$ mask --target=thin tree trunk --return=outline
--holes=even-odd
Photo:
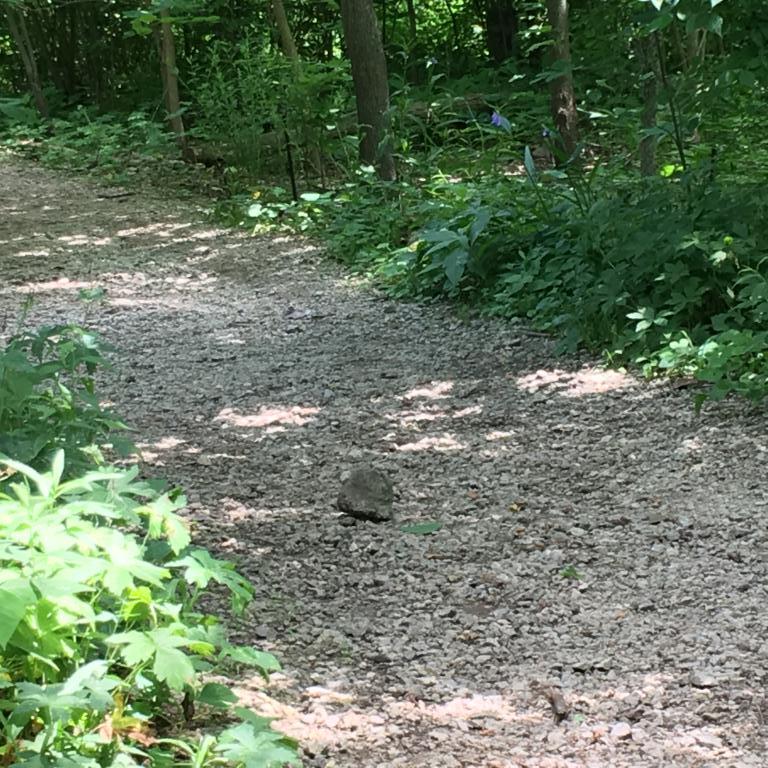
[[[406,0],[406,5],[409,35],[409,40],[407,48],[408,55],[407,68],[407,75],[410,82],[414,83],[418,83],[420,79],[420,70],[418,62],[415,56],[417,45],[418,28],[417,17],[414,0]]]
[[[188,142],[181,113],[181,105],[179,93],[174,33],[170,21],[170,12],[167,6],[159,10],[159,15],[161,20],[159,33],[160,39],[161,71],[167,115],[167,120],[176,137],[183,158],[188,161],[194,161],[194,156]]]
[[[295,67],[298,67],[299,58],[293,35],[288,20],[284,5],[283,0],[272,0],[272,11],[279,37],[280,46],[285,56],[293,62]]]
[[[408,19],[409,33],[411,47],[415,46],[417,38],[417,19],[414,0],[406,0],[407,16]]]
[[[36,108],[42,118],[47,119],[50,115],[49,108],[42,87],[34,52],[27,29],[23,13],[15,11],[12,7],[8,6],[6,12],[10,32],[22,60],[28,83]]]
[[[552,59],[553,64],[567,65],[567,71],[550,83],[551,111],[555,127],[561,137],[565,152],[570,156],[575,150],[578,140],[577,114],[572,75],[570,70],[571,62],[569,31],[569,17],[568,0],[547,0],[548,19],[552,29],[553,40]]]
[[[644,131],[655,128],[657,123],[658,96],[660,75],[659,70],[658,47],[652,33],[636,40],[636,49],[641,69],[641,92],[642,98],[641,127]],[[640,170],[643,176],[653,176],[657,173],[656,152],[658,140],[655,135],[646,135],[640,140],[639,147]]]
[[[486,42],[491,60],[496,64],[500,64],[517,54],[518,15],[514,0],[486,0],[484,12],[484,17],[486,36]]]
[[[390,139],[388,134],[389,89],[386,63],[380,32],[371,0],[341,0],[342,20],[347,51],[351,62],[357,109],[358,121],[362,130],[360,146],[360,157],[363,162],[376,166],[380,178],[394,181],[396,174]]]

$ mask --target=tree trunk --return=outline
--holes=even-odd
[[[414,2],[414,0],[406,0],[407,15],[410,41],[410,47],[412,48],[416,45],[417,39],[417,17]]]
[[[552,65],[567,66],[567,70],[560,76],[550,82],[551,104],[551,111],[555,127],[561,137],[565,151],[570,157],[575,150],[578,140],[577,112],[571,70],[571,60],[569,34],[569,23],[568,0],[547,0],[547,13],[553,36]]]
[[[293,62],[295,67],[298,65],[299,58],[293,35],[291,31],[284,5],[283,0],[272,0],[272,11],[278,33],[281,48],[285,56]]]
[[[6,10],[9,30],[22,60],[28,83],[37,110],[42,118],[47,119],[50,114],[48,104],[43,92],[35,56],[26,26],[25,20],[22,12],[18,12],[9,5]]]
[[[175,134],[183,158],[187,161],[194,161],[194,155],[188,142],[181,113],[181,107],[178,84],[178,75],[174,34],[170,21],[170,12],[167,6],[160,9],[159,14],[161,21],[159,26],[160,46],[161,72],[168,123]]]
[[[657,115],[659,83],[660,76],[659,71],[658,46],[654,37],[656,33],[639,38],[636,42],[636,49],[641,70],[641,93],[642,97],[641,128],[645,130],[655,128]],[[656,157],[656,149],[658,140],[655,135],[646,135],[640,140],[639,147],[640,168],[642,176],[654,176],[657,170]]]
[[[517,54],[518,15],[514,0],[486,0],[485,13],[486,42],[491,60],[496,64],[500,64]]]
[[[386,62],[381,37],[374,10],[372,0],[341,0],[342,19],[346,46],[351,63],[356,100],[358,121],[362,130],[360,146],[360,158],[365,163],[375,165],[381,179],[394,180],[396,175],[388,129],[389,92]]]

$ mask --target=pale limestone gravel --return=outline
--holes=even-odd
[[[306,745],[307,765],[346,768],[426,767],[625,768],[766,765],[767,524],[766,410],[736,402],[707,407],[696,417],[689,392],[600,371],[590,360],[559,360],[546,341],[489,319],[461,321],[449,308],[391,302],[345,276],[308,243],[290,238],[252,238],[207,224],[200,203],[136,193],[125,196],[6,157],[0,159],[0,315],[8,332],[25,297],[36,296],[29,323],[83,319],[78,288],[104,285],[110,299],[86,316],[120,352],[102,390],[139,433],[147,470],[186,486],[198,540],[237,561],[256,584],[257,600],[235,633],[278,654],[285,668],[266,691],[253,679],[236,681],[244,699],[275,715]],[[347,525],[333,506],[343,471],[368,463],[387,471],[395,484],[397,523]],[[402,523],[438,520],[444,528],[429,537],[403,533]],[[557,725],[547,699],[558,685],[571,715]]]

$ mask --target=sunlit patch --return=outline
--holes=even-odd
[[[95,283],[81,280],[74,280],[64,277],[52,280],[39,282],[28,283],[17,288],[17,292],[31,294],[43,293],[51,291],[89,289],[97,286]]]
[[[46,257],[50,256],[50,251],[47,249],[41,249],[43,250],[38,250],[22,251],[16,252],[15,256],[20,257],[33,258],[42,257]]]
[[[125,238],[140,235],[147,235],[152,234],[161,237],[169,237],[179,230],[187,229],[192,225],[188,223],[180,223],[161,222],[142,226],[118,230],[115,236]]]
[[[214,421],[222,421],[231,426],[264,428],[276,425],[284,425],[300,426],[314,420],[314,418],[321,410],[316,407],[291,406],[286,408],[265,408],[254,414],[240,414],[229,408],[225,408],[215,417]]]
[[[71,246],[83,246],[87,245],[102,246],[112,244],[112,237],[93,237],[83,234],[78,235],[63,235],[56,239]]]
[[[464,418],[468,416],[475,415],[482,413],[482,406],[477,405],[473,405],[459,410],[452,414],[452,418],[457,419]]]
[[[578,397],[586,395],[603,393],[622,389],[632,385],[632,379],[622,372],[597,368],[592,368],[574,372],[567,372],[559,369],[547,370],[541,370],[516,379],[517,386],[528,392],[534,393],[544,389],[569,397]]]
[[[497,430],[487,433],[485,436],[486,441],[499,441],[509,439],[514,437],[515,433],[512,431],[501,431]]]
[[[415,425],[422,422],[431,422],[445,417],[446,413],[440,409],[435,411],[405,411],[395,414],[388,414],[387,418],[391,421],[397,422],[402,427],[407,427]]]
[[[444,452],[459,450],[466,448],[464,444],[460,443],[452,436],[448,434],[437,437],[426,437],[418,441],[395,446],[396,451],[407,452],[431,451]]]
[[[441,381],[434,381],[427,385],[415,388],[405,393],[402,399],[414,399],[418,398],[431,399],[443,399],[449,397],[454,386],[453,382]]]
[[[163,453],[173,450],[187,442],[171,436],[166,436],[154,442],[137,443],[136,446],[141,452],[141,458],[148,463],[155,463]]]

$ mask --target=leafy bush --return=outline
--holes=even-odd
[[[184,505],[183,496],[159,495],[136,478],[136,470],[98,469],[64,481],[64,452],[57,451],[50,470],[42,474],[16,460],[4,459],[0,463],[14,477],[0,497],[0,673],[0,763],[17,766],[91,766],[250,765],[279,766],[298,763],[294,744],[269,728],[268,722],[234,706],[236,698],[223,684],[202,681],[201,677],[223,663],[247,664],[266,674],[280,667],[272,656],[254,649],[229,645],[219,620],[194,609],[201,591],[214,581],[229,590],[234,610],[242,611],[251,596],[251,586],[229,565],[190,545],[189,533],[175,511]],[[181,710],[190,715],[194,701],[207,709],[243,716],[243,722],[226,729],[219,737],[205,736],[195,744],[180,733]]]
[[[305,167],[321,165],[312,169],[317,176],[324,176],[325,170],[318,158],[321,152],[325,161],[337,159],[346,162],[356,151],[356,143],[347,148],[346,134],[356,123],[345,118],[353,113],[350,100],[350,75],[347,65],[337,61],[322,62],[304,61],[297,67],[283,55],[264,48],[250,33],[235,45],[219,41],[211,45],[205,60],[194,69],[189,83],[196,106],[190,116],[193,126],[191,132],[221,150],[231,166],[244,171],[251,177],[285,172],[284,142],[288,136],[298,155],[295,159],[298,168],[303,159]]]
[[[38,465],[40,461],[48,462],[55,449],[64,449],[69,469],[76,470],[91,462],[96,444],[103,444],[114,431],[126,430],[126,426],[112,413],[101,406],[95,392],[94,377],[98,369],[109,365],[103,353],[109,348],[93,333],[75,325],[46,326],[33,332],[22,332],[13,337],[0,352],[0,453],[27,464]],[[130,444],[118,435],[112,435],[112,445],[123,450],[130,450]]]
[[[233,612],[242,613],[252,596],[252,588],[229,564],[192,545],[187,529],[177,512],[186,502],[177,491],[161,493],[137,478],[138,470],[104,467],[101,449],[107,440],[118,442],[112,431],[126,429],[119,419],[99,405],[93,376],[105,365],[104,346],[92,332],[70,324],[16,334],[0,352],[0,738],[0,765],[34,768],[48,765],[96,768],[139,766],[281,766],[299,763],[295,743],[270,729],[268,720],[237,706],[236,696],[222,684],[205,679],[218,668],[247,665],[266,675],[280,667],[275,658],[254,648],[231,646],[218,618],[197,611],[198,599],[208,586],[215,583],[229,592]],[[195,706],[216,714],[225,727],[219,735],[188,736],[183,723],[194,716]]]
[[[3,143],[15,150],[38,160],[47,166],[83,172],[97,170],[102,178],[117,183],[126,183],[130,178],[136,159],[156,162],[157,157],[172,158],[177,152],[173,139],[164,126],[138,110],[126,114],[108,113],[100,114],[91,109],[80,107],[44,123],[18,122],[4,127],[1,123]],[[151,172],[156,173],[158,169],[154,165]]]

